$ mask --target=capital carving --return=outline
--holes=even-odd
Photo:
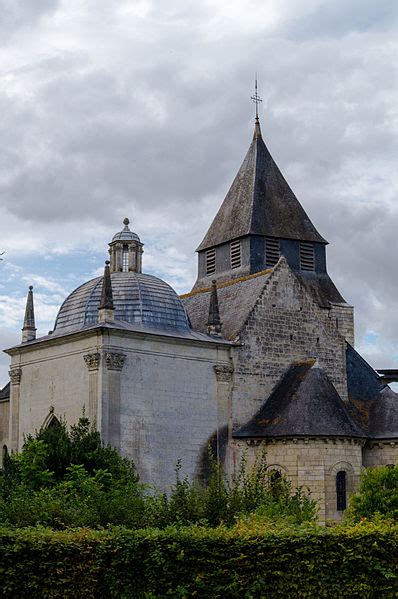
[[[100,353],[96,352],[95,353],[85,354],[83,357],[87,367],[89,371],[96,370],[98,370],[100,362]]]
[[[20,368],[11,368],[9,372],[10,380],[12,385],[19,385],[21,381],[22,371]]]
[[[216,375],[216,378],[218,382],[229,382],[232,380],[232,376],[234,371],[233,367],[229,365],[219,364],[214,366],[214,370]]]
[[[122,370],[126,358],[125,354],[120,353],[106,352],[105,356],[105,360],[106,366],[108,370]]]

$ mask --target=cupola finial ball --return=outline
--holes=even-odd
[[[129,220],[127,217],[123,220],[123,224],[126,226],[128,226],[130,221]]]

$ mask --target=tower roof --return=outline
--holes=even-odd
[[[256,117],[253,139],[245,158],[218,212],[197,251],[201,251],[214,246],[249,234],[324,243],[328,243],[317,231],[286,181],[272,157],[263,140],[259,122]]]

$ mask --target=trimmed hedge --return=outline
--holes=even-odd
[[[398,597],[398,526],[364,524],[348,528],[321,529],[316,527],[293,531],[267,531],[217,528],[213,529],[194,527],[129,531],[122,528],[98,531],[84,529],[60,532],[44,529],[0,530],[0,565],[1,597],[54,597],[130,598],[149,597],[295,597]]]

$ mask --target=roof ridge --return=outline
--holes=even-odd
[[[232,279],[228,281],[222,283],[218,283],[217,286],[218,289],[227,287],[235,284],[241,282],[255,278],[272,272],[274,268],[269,268],[258,272],[244,276]],[[189,292],[185,294],[181,294],[179,297],[182,299],[190,297],[197,295],[201,293],[210,292],[212,288],[211,286]]]

